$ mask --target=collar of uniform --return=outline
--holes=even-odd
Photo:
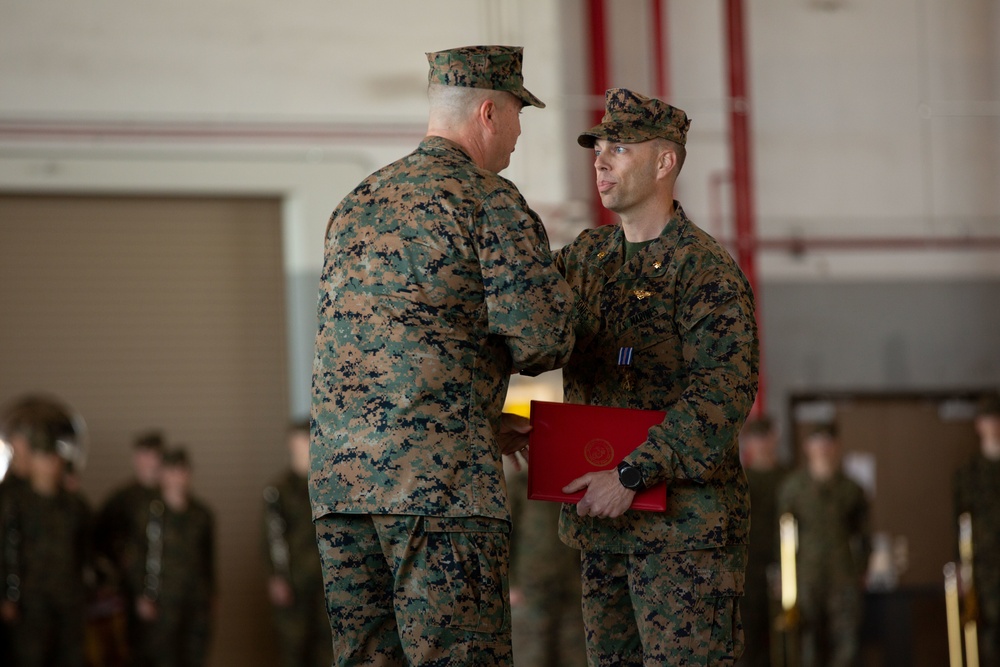
[[[675,200],[673,214],[657,238],[633,257],[629,263],[625,264],[623,258],[624,233],[620,223],[616,225],[614,232],[610,234],[595,248],[596,252],[593,262],[600,266],[608,279],[624,277],[623,269],[635,270],[636,276],[655,277],[665,274],[682,231],[689,221],[679,202]]]
[[[459,156],[471,162],[472,158],[461,145],[453,141],[443,137],[435,135],[427,135],[421,142],[420,149],[428,153],[449,154]]]

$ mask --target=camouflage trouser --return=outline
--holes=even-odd
[[[421,666],[450,665],[504,667],[511,665],[510,615],[508,582],[509,524],[500,520],[480,518],[445,518],[420,516],[335,514],[323,516],[316,523],[336,665]]]
[[[583,551],[582,559],[583,611],[587,634],[587,652],[589,667],[648,667],[708,665],[715,667],[733,665],[744,649],[738,602],[743,589],[746,547],[737,547],[669,553],[618,554]]]
[[[199,667],[205,663],[211,638],[211,608],[209,599],[196,596],[196,600],[161,599],[158,603],[158,617],[152,622],[140,622],[139,635],[139,648],[136,664],[146,667]]]
[[[860,630],[863,607],[863,597],[860,583],[849,578],[845,582],[842,577],[839,583],[832,581],[828,572],[822,572],[800,578],[798,600],[801,622],[802,667],[825,665],[832,667],[849,667],[854,666],[860,653]]]
[[[84,607],[82,600],[76,604],[66,604],[45,596],[24,596],[19,609],[20,619],[8,628],[13,641],[14,666],[23,667],[83,667],[85,662],[84,643],[85,632],[84,621]]]
[[[978,628],[980,667],[1000,667],[1000,586],[995,580],[979,585],[977,602],[979,607]]]

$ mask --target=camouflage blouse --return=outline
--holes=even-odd
[[[647,441],[625,459],[642,471],[645,483],[667,482],[668,510],[664,513],[629,511],[615,520],[578,516],[574,505],[564,506],[560,524],[561,538],[574,547],[622,553],[697,549],[747,543],[749,523],[748,485],[738,458],[738,433],[752,406],[757,390],[758,346],[754,299],[746,278],[726,250],[689,220],[677,201],[674,214],[657,239],[625,263],[621,225],[586,230],[557,256],[558,267],[600,322],[600,331],[588,346],[578,346],[563,372],[566,402],[667,411],[665,421],[649,430]]]
[[[439,137],[427,137],[414,152],[369,176],[337,206],[329,222],[321,283],[313,383],[310,493],[314,518],[330,513],[412,514],[435,516],[480,516],[509,520],[500,452],[495,436],[511,372],[537,373],[564,364],[573,346],[575,296],[554,266],[543,226],[511,181],[477,167],[458,145]]]

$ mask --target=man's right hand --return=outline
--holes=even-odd
[[[294,595],[291,587],[286,578],[277,575],[269,577],[268,587],[269,597],[272,604],[277,607],[287,607],[291,606],[294,600]]]

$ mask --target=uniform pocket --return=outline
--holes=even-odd
[[[743,652],[743,631],[739,610],[739,598],[743,593],[744,576],[742,572],[728,571],[698,570],[695,585],[696,603],[700,610],[697,632],[693,633],[693,639],[697,642],[692,651],[698,665],[732,665]]]
[[[428,579],[428,603],[431,616],[427,623],[477,632],[494,633],[509,627],[508,578],[509,527],[504,521],[476,518],[459,519],[426,517],[424,522]]]

